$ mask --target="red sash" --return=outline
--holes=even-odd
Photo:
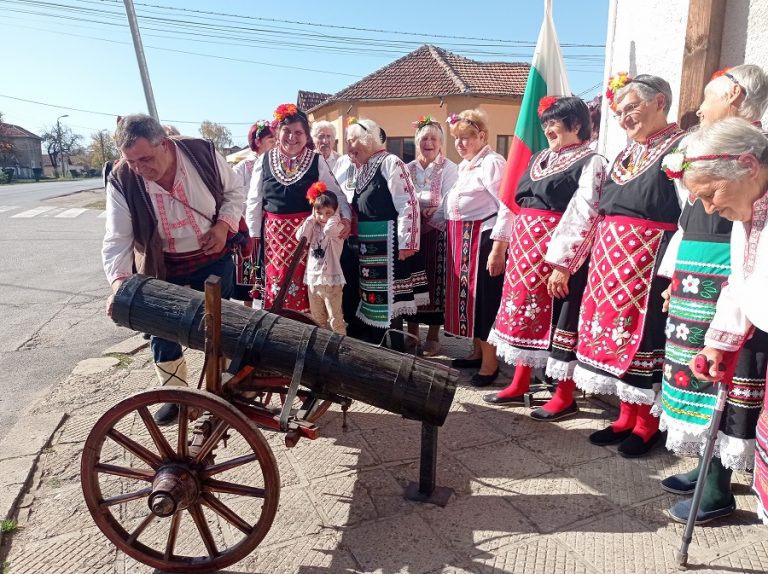
[[[444,328],[446,332],[463,337],[472,337],[474,332],[474,323],[476,292],[482,220],[472,221],[449,220],[447,224],[447,231],[449,247],[447,256],[445,323]]]
[[[589,269],[587,289],[583,298],[579,326],[577,354],[580,361],[621,377],[629,369],[642,341],[650,291],[657,254],[665,231],[676,231],[676,225],[623,216],[607,216],[598,226]]]
[[[759,498],[763,521],[768,525],[768,394],[766,394],[762,410],[758,422],[756,432],[756,453],[754,471],[754,481],[753,488]]]
[[[276,214],[267,212],[264,222],[265,252],[265,289],[263,295],[263,307],[267,310],[272,307],[298,243],[295,237],[296,230],[309,215],[309,213],[285,214]],[[305,312],[309,311],[307,287],[303,280],[305,273],[308,251],[306,248],[287,292],[283,308]]]
[[[552,269],[544,260],[552,235],[562,217],[561,213],[538,209],[522,208],[516,216],[509,247],[503,294],[500,307],[494,327],[495,336],[503,343],[513,346],[547,350],[550,345],[552,325],[553,299],[547,292],[547,278]]]

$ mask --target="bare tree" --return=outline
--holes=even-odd
[[[11,166],[15,157],[15,146],[12,139],[8,136],[8,125],[4,123],[2,111],[0,114],[0,167]]]
[[[42,137],[44,143],[56,176],[58,178],[58,169],[62,156],[67,159],[80,151],[80,142],[82,139],[80,135],[73,133],[71,129],[59,123],[44,130]]]
[[[224,148],[232,146],[231,131],[225,126],[206,120],[201,123],[199,131],[202,137],[212,142],[217,150],[221,153],[224,153]]]

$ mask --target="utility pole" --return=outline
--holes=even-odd
[[[56,121],[57,125],[57,129],[58,149],[60,156],[62,173],[61,174],[62,180],[65,176],[65,163],[63,145],[63,135],[60,123],[61,118],[69,117],[67,113],[58,117]]]
[[[124,0],[127,15],[129,23],[141,77],[149,114],[151,116],[159,122],[159,117],[156,107],[143,47],[135,11],[132,0]]]

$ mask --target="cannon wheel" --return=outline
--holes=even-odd
[[[230,403],[207,392],[183,388],[166,387],[137,393],[114,406],[98,420],[85,442],[81,468],[81,479],[85,501],[98,527],[125,554],[152,567],[169,572],[212,572],[244,559],[261,541],[269,531],[278,507],[280,484],[277,464],[270,448],[258,428]],[[180,409],[178,426],[160,428],[154,422],[150,409],[163,403],[177,403]],[[188,419],[192,412],[204,412],[205,426],[191,424]]]

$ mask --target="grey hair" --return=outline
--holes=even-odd
[[[762,166],[768,166],[768,140],[761,131],[742,118],[726,118],[696,130],[686,138],[685,157],[690,158],[723,154],[737,156],[744,154],[754,155]],[[749,168],[739,163],[738,158],[725,158],[709,160],[695,160],[685,167],[683,179],[698,178],[737,180],[749,173]]]
[[[335,125],[331,122],[326,120],[321,120],[313,123],[311,127],[311,134],[310,134],[313,139],[316,138],[321,129],[328,128],[332,133],[334,139],[337,139],[337,133]]]
[[[744,64],[727,69],[727,72],[743,90],[746,94],[738,110],[738,116],[750,121],[759,121],[768,107],[768,76],[761,67],[751,64]],[[734,82],[728,77],[723,75],[712,80],[708,86],[718,90],[723,96],[727,94]]]
[[[366,149],[372,152],[380,151],[386,147],[382,139],[382,131],[379,125],[372,120],[359,118],[357,122],[349,125],[346,130],[346,136],[348,140],[351,139],[361,142]]]
[[[119,149],[132,147],[139,138],[145,138],[153,146],[159,145],[162,140],[166,137],[166,133],[162,125],[155,119],[150,116],[143,114],[134,114],[123,117],[117,127],[115,135],[115,140]]]
[[[429,133],[433,133],[437,138],[440,143],[441,151],[445,144],[445,135],[439,123],[431,123],[419,129],[417,129],[414,138],[417,149],[422,138]]]
[[[661,77],[645,74],[641,74],[634,78],[617,92],[615,98],[615,103],[620,103],[627,94],[633,92],[642,100],[646,102],[650,102],[654,100],[657,94],[662,94],[665,100],[664,107],[665,114],[670,111],[672,102],[672,93],[671,88],[668,82]]]

